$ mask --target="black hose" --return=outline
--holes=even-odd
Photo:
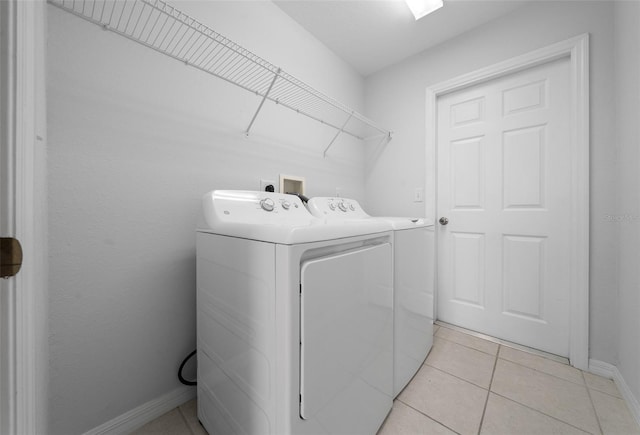
[[[300,193],[285,192],[287,193],[285,194],[293,195],[299,197],[302,202],[306,204],[307,203],[308,203],[309,198],[304,195]]]
[[[197,381],[191,381],[187,380],[182,376],[182,372],[184,367],[190,358],[194,356],[197,352],[197,348],[187,356],[181,364],[179,368],[178,375],[178,377],[181,383],[186,385],[193,386],[197,385]]]

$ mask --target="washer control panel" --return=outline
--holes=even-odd
[[[266,197],[261,199],[260,199],[259,203],[262,210],[267,212],[271,212],[276,211],[281,208],[284,211],[294,210],[300,208],[301,208],[301,204],[297,203],[292,200],[284,198],[278,198]]]
[[[356,200],[347,198],[335,197],[315,197],[310,199],[307,205],[309,212],[316,217],[349,219],[358,218],[368,218],[369,216],[362,208]]]
[[[255,192],[255,197],[243,205],[247,208],[241,213],[247,213],[251,214],[253,210],[257,211],[258,218],[264,212],[270,213],[274,215],[282,214],[282,217],[289,216],[308,216],[308,213],[300,199],[295,196],[270,192]]]
[[[211,228],[220,222],[231,222],[248,224],[253,223],[258,225],[265,224],[295,223],[302,224],[316,219],[308,211],[297,196],[270,192],[248,191],[216,191],[206,194],[203,200],[203,216],[207,226]]]

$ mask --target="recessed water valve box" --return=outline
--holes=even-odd
[[[280,174],[280,193],[287,193],[300,194],[304,195],[305,191],[305,178],[296,176],[284,175]]]

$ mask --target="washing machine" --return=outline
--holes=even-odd
[[[278,193],[239,191],[213,191],[203,196],[202,215],[197,230],[197,297],[198,417],[209,434],[375,434],[391,409],[393,398],[393,317],[392,232],[389,223],[371,220],[367,224],[351,225],[329,222],[312,216],[298,197]]]
[[[394,263],[394,397],[400,393],[420,368],[427,356],[433,343],[434,301],[435,279],[435,261],[434,226],[432,222],[422,218],[382,217],[372,217],[367,214],[356,200],[331,197],[314,197],[308,201],[307,206],[312,215],[329,221],[345,221],[362,222],[371,219],[383,221],[391,225],[393,229]]]

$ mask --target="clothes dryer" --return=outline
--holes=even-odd
[[[435,257],[434,226],[432,222],[422,218],[384,217],[372,217],[367,214],[356,200],[343,198],[327,197],[313,197],[307,204],[309,211],[315,216],[332,222],[339,221],[366,222],[367,219],[379,220],[390,224],[393,228],[394,262],[394,397],[400,393],[419,369],[428,355],[433,343],[434,301],[435,277]]]
[[[237,191],[215,191],[204,195],[202,216],[197,231],[198,416],[208,433],[279,434],[375,434],[391,408],[393,397],[393,318],[392,233],[389,223],[371,220],[365,225],[347,225],[326,222],[310,215],[298,197],[278,193]]]

